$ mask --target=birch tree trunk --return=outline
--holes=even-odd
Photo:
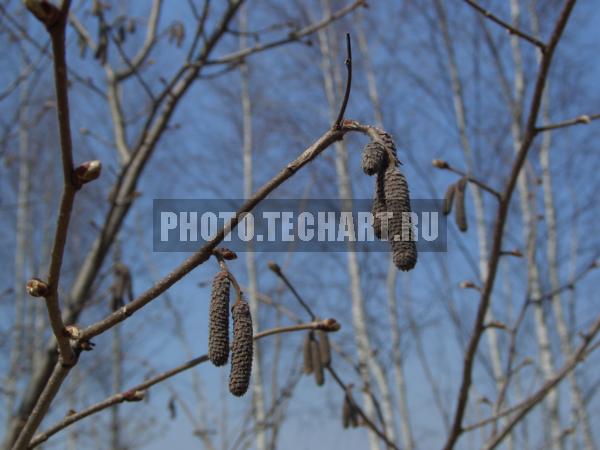
[[[8,375],[5,384],[5,389],[7,394],[6,411],[6,427],[8,428],[12,418],[16,396],[17,381],[25,353],[23,345],[25,330],[25,314],[26,310],[25,297],[25,270],[26,256],[28,245],[29,200],[31,185],[30,168],[31,164],[29,152],[28,107],[29,85],[26,81],[21,84],[20,94],[20,108],[18,116],[19,167],[17,203],[16,243],[14,265],[14,296],[15,314],[13,328],[13,337],[11,349]],[[23,70],[28,70],[23,62]]]
[[[550,337],[543,306],[541,302],[542,295],[541,290],[539,268],[536,259],[537,235],[537,220],[530,203],[530,193],[526,171],[521,171],[517,180],[523,223],[524,240],[526,244],[527,272],[528,293],[533,301],[535,327],[540,353],[540,363],[543,376],[548,380],[554,373],[554,364],[552,352],[550,345]],[[524,100],[525,83],[519,37],[511,36],[510,40],[515,70],[511,131],[514,151],[516,155],[521,145],[522,127],[522,107]],[[558,390],[554,389],[547,396],[547,402],[550,419],[550,436],[548,448],[554,450],[563,450],[559,410],[559,401]],[[518,27],[520,20],[520,9],[519,0],[509,0],[512,20],[513,24]]]
[[[462,83],[460,77],[454,48],[448,27],[445,11],[440,0],[436,0],[436,8],[448,60],[456,125],[458,130],[461,147],[467,167],[467,173],[471,173],[474,169],[473,153],[468,134],[466,112]],[[488,261],[489,253],[488,246],[487,225],[485,219],[485,208],[483,196],[480,188],[474,184],[470,184],[469,188],[473,201],[479,252],[479,276],[482,283],[488,278]],[[498,330],[491,328],[485,332],[488,342],[488,346],[494,379],[496,387],[499,391],[502,382],[503,374],[500,347],[498,337]],[[495,320],[492,308],[487,309],[485,322],[490,322]],[[508,449],[513,447],[512,435],[507,438]],[[499,410],[502,405],[496,405]]]
[[[386,284],[391,334],[391,348],[396,386],[398,393],[398,405],[400,413],[400,421],[403,445],[406,450],[413,450],[414,444],[409,412],[401,346],[400,327],[398,317],[398,306],[396,292],[398,270],[390,257]],[[373,107],[375,122],[377,126],[383,128],[383,117],[377,87],[375,73],[371,62],[367,37],[364,32],[363,15],[360,10],[357,16],[357,36],[364,68],[366,74],[369,97]]]
[[[542,137],[542,142],[539,156],[540,166],[542,170],[542,181],[544,205],[544,214],[547,230],[547,257],[551,291],[555,293],[550,300],[552,305],[563,356],[567,356],[573,354],[573,348],[569,331],[562,306],[562,299],[558,290],[560,286],[558,255],[558,248],[557,217],[554,200],[550,159],[552,132],[545,132]],[[591,430],[589,416],[577,377],[577,368],[568,375],[572,408],[573,427],[580,423],[583,436],[584,450],[595,450],[597,447]],[[543,125],[550,123],[548,84],[544,93],[542,116]],[[532,29],[535,35],[539,36],[539,23],[534,4],[530,9]]]
[[[382,366],[373,354],[367,327],[368,322],[365,311],[361,285],[359,265],[354,243],[349,241],[347,251],[348,275],[350,279],[350,292],[352,303],[351,311],[361,373],[364,382],[367,387],[371,387],[369,372],[370,368],[380,393],[384,428],[387,436],[391,441],[395,441],[392,399],[390,390]],[[321,29],[318,33],[319,43],[323,59],[324,86],[328,102],[331,120],[335,120],[337,109],[336,95],[336,86],[341,80],[340,68],[332,63],[333,55],[337,54],[334,45],[330,45],[329,37],[327,31]],[[336,159],[336,172],[338,180],[338,191],[344,210],[352,210],[352,201],[353,195],[348,166],[348,153],[344,141],[335,143]],[[366,391],[364,398],[367,413],[371,418],[375,416],[375,409],[370,395]],[[370,430],[369,435],[370,449],[379,449],[379,438]],[[323,0],[323,7],[326,15],[331,15],[331,5],[329,0]]]
[[[242,140],[243,177],[244,183],[244,198],[249,198],[253,192],[253,159],[252,110],[251,99],[249,87],[250,77],[247,63],[243,62],[240,66],[241,84],[241,94],[243,121]],[[252,372],[252,382],[253,406],[255,414],[256,434],[256,442],[257,450],[267,450],[267,443],[265,426],[266,422],[264,393],[262,377],[262,357],[259,342],[254,340],[254,354]],[[252,242],[248,242],[245,255],[248,279],[248,287],[247,292],[250,309],[253,320],[253,330],[255,334],[260,329],[257,290],[257,284],[256,261]],[[246,32],[247,28],[247,7],[242,6],[239,13],[240,37],[240,49],[247,48]]]

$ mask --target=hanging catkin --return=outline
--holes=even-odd
[[[393,262],[398,268],[404,271],[412,270],[417,262],[417,254],[416,245],[413,239],[413,231],[409,213],[411,212],[408,186],[405,177],[394,165],[390,164],[384,174],[384,191],[387,210],[392,214],[388,221],[388,238],[391,244],[393,255]]]
[[[229,389],[232,394],[236,396],[241,396],[245,394],[249,386],[252,365],[253,353],[253,339],[252,320],[250,310],[248,303],[242,300],[238,300],[232,308],[233,324],[233,336],[232,353],[231,370],[229,384]]]
[[[213,278],[209,315],[209,347],[208,356],[211,362],[216,366],[221,366],[227,363],[229,351],[229,313],[230,281],[226,271],[221,271]]]
[[[455,190],[456,201],[455,216],[456,223],[458,227],[461,232],[467,232],[468,226],[466,217],[465,202],[465,193],[467,182],[466,178],[463,178],[457,182]]]
[[[328,366],[331,361],[331,352],[329,338],[327,332],[320,330],[317,331],[319,350],[321,362],[323,366]]]
[[[342,424],[344,429],[346,429],[350,426],[351,416],[351,406],[348,400],[348,396],[345,396],[344,399],[342,411]]]
[[[382,143],[371,141],[364,148],[362,153],[361,164],[364,173],[370,176],[381,171],[387,166],[388,160],[386,149]]]
[[[383,181],[383,170],[377,174],[376,179],[375,195],[373,201],[372,209],[374,233],[377,238],[381,240],[381,219],[378,215],[386,212],[386,207],[384,190]]]
[[[447,189],[445,194],[443,208],[443,215],[446,216],[451,212],[454,198],[455,194],[456,186],[455,184],[451,184]]]
[[[312,334],[314,333],[311,331],[306,334],[303,346],[303,369],[305,374],[311,374],[313,371],[313,362],[311,348],[311,342],[313,339]]]
[[[319,346],[318,342],[313,338],[310,343],[311,347],[311,351],[313,364],[313,368],[316,384],[321,387],[324,383],[324,371],[320,353]]]

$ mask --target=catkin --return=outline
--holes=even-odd
[[[377,174],[376,179],[375,195],[373,201],[372,209],[374,234],[379,239],[381,239],[381,218],[378,217],[378,214],[386,213],[386,207],[384,189],[383,181],[384,177],[383,174],[383,170]]]
[[[331,361],[331,352],[329,338],[327,332],[320,330],[317,332],[318,338],[318,342],[320,357],[321,362],[323,366],[328,366]]]
[[[233,338],[232,351],[231,370],[229,384],[229,389],[232,394],[236,396],[241,396],[245,394],[248,389],[250,380],[253,355],[253,339],[252,320],[250,310],[248,303],[242,300],[236,302],[232,308],[233,324]]]
[[[350,404],[347,396],[345,396],[344,399],[342,410],[342,424],[344,429],[346,429],[350,426],[351,416],[352,411],[351,410],[351,406]]]
[[[313,368],[315,379],[315,381],[318,386],[322,386],[324,383],[324,371],[320,353],[319,349],[319,345],[314,338],[310,343],[311,348],[311,352],[313,364]]]
[[[413,239],[413,232],[409,214],[402,214],[411,212],[408,186],[405,177],[395,166],[390,164],[384,174],[384,191],[387,210],[392,214],[388,221],[388,239],[390,240],[393,256],[393,262],[400,270],[407,271],[415,267],[417,260],[417,254],[416,245]]]
[[[303,349],[303,368],[305,374],[311,374],[313,371],[313,362],[311,348],[311,341],[314,339],[312,335],[314,333],[311,331],[306,334],[304,342]]]
[[[398,165],[399,163],[397,157],[397,153],[394,141],[391,135],[381,129],[375,128],[373,130],[376,136],[376,140],[382,143],[384,147],[388,152],[389,160],[392,161],[393,165]]]
[[[209,315],[209,347],[208,356],[211,362],[216,366],[221,366],[227,363],[229,351],[229,310],[230,288],[230,281],[226,271],[221,271],[213,278]]]
[[[456,186],[455,184],[451,184],[447,189],[445,194],[443,208],[443,215],[446,216],[451,212],[454,198],[455,194]]]
[[[361,165],[364,173],[370,176],[383,170],[387,165],[388,157],[386,149],[382,143],[371,141],[363,149],[361,160]]]
[[[461,232],[467,232],[468,226],[466,217],[465,202],[465,192],[467,183],[466,178],[462,178],[456,185],[455,191],[456,201],[455,217],[456,223],[458,227]]]

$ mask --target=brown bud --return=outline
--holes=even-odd
[[[333,318],[329,318],[321,321],[319,325],[319,329],[324,331],[331,332],[335,332],[340,330],[341,329],[341,325]]]
[[[313,359],[311,349],[312,349],[311,344],[312,340],[314,339],[312,330],[306,334],[303,346],[303,370],[305,374],[311,374],[313,371]]]
[[[127,392],[123,394],[124,400],[128,402],[136,402],[144,400],[146,396],[146,392],[143,390],[133,390],[131,391],[127,391]]]
[[[331,361],[331,351],[328,333],[324,331],[320,330],[317,332],[318,338],[319,351],[320,355],[322,366],[328,366]]]
[[[73,325],[69,325],[65,327],[65,334],[71,339],[76,340],[80,338],[81,336],[81,331],[77,326]]]
[[[228,260],[233,260],[237,259],[237,254],[233,251],[225,247],[222,247],[218,249],[218,250],[223,258],[223,259]]]
[[[475,289],[475,290],[479,289],[475,283],[471,281],[467,280],[463,281],[459,284],[459,286],[460,288],[465,289]]]
[[[46,282],[38,278],[32,278],[27,282],[26,286],[26,290],[29,295],[33,297],[43,297],[47,296],[49,292],[49,288]]]
[[[91,161],[87,161],[79,165],[74,171],[75,179],[76,183],[80,186],[84,184],[92,181],[96,179],[100,176],[101,170],[101,162],[97,160],[93,160]]]
[[[587,124],[591,123],[591,119],[590,116],[586,115],[582,115],[578,117],[577,120],[578,123]]]
[[[229,351],[229,311],[230,289],[230,282],[227,271],[222,270],[214,277],[212,288],[209,315],[209,347],[208,356],[211,362],[216,366],[221,366],[227,363]]]
[[[408,271],[415,267],[417,260],[417,255],[416,244],[413,238],[413,232],[412,225],[409,214],[403,214],[411,212],[409,193],[408,185],[404,176],[395,166],[389,165],[384,174],[384,191],[387,211],[393,214],[388,221],[388,238],[391,244],[394,264],[400,269],[404,271]]]
[[[316,340],[312,339],[310,343],[311,347],[311,352],[313,369],[315,377],[315,381],[318,386],[322,386],[324,383],[324,370],[319,349],[319,345]]]
[[[443,208],[443,215],[446,216],[451,212],[455,193],[456,188],[456,184],[451,184],[447,189],[445,194]]]
[[[448,163],[446,161],[439,159],[433,159],[432,162],[433,167],[441,169],[448,169],[449,167]]]
[[[458,227],[461,232],[465,232],[468,230],[468,226],[466,217],[465,200],[465,193],[467,182],[466,178],[463,178],[457,182],[455,191],[456,200],[455,217],[456,223]]]
[[[273,261],[269,261],[268,264],[268,268],[276,274],[281,274],[281,269],[279,265]]]
[[[248,303],[242,300],[235,303],[232,309],[233,323],[234,330],[233,335],[231,369],[229,385],[229,389],[232,394],[236,396],[242,396],[247,392],[249,385],[252,367],[253,351],[253,337],[252,320],[250,310]]]
[[[371,176],[385,169],[388,163],[388,155],[384,146],[381,142],[372,141],[367,144],[362,151],[361,166],[365,174]]]

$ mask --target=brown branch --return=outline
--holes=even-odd
[[[279,265],[273,262],[269,262],[269,269],[277,275],[284,283],[288,288],[299,303],[305,310],[309,315],[313,321],[316,320],[316,315],[300,295],[282,271]]]
[[[297,41],[306,36],[314,33],[326,27],[333,22],[341,18],[350,13],[359,7],[367,5],[365,0],[356,0],[355,2],[344,7],[335,12],[321,21],[307,26],[297,31],[289,33],[286,37],[263,44],[259,43],[254,46],[225,55],[216,59],[207,61],[206,65],[227,64],[232,64],[253,54],[289,43]]]
[[[600,331],[598,327],[600,319],[599,317],[591,330],[586,336],[584,341],[579,348],[574,354],[552,378],[548,380],[532,395],[517,404],[503,410],[490,417],[464,427],[464,432],[472,431],[495,422],[501,418],[514,413],[520,411],[524,408],[529,408],[529,410],[543,399],[546,394],[568,375],[571,370],[580,362],[598,348],[597,344],[590,346],[592,338]],[[501,433],[505,432],[504,428]]]
[[[495,23],[504,28],[511,34],[518,36],[527,41],[540,48],[543,53],[546,49],[546,45],[538,39],[518,29],[506,22],[496,16],[481,6],[474,0],[464,0],[467,4],[473,8],[481,14]]]
[[[529,150],[536,135],[536,123],[549,70],[556,47],[564,30],[576,0],[568,0],[563,7],[550,39],[541,58],[539,71],[536,81],[527,122],[523,139],[515,160],[512,167],[509,179],[502,195],[494,228],[492,250],[490,255],[488,275],[483,288],[471,337],[468,343],[464,358],[462,380],[458,395],[452,428],[444,446],[445,450],[453,449],[458,439],[464,430],[462,424],[468,402],[470,389],[472,381],[472,373],[476,354],[482,334],[485,330],[484,322],[489,305],[501,254],[501,247],[511,199],[516,185],[517,179],[526,159]]]
[[[390,440],[383,431],[378,428],[364,412],[360,406],[355,402],[351,396],[349,396],[352,405],[359,414],[365,423],[379,438],[383,440],[390,449],[399,450],[395,443]],[[326,368],[333,377],[336,382],[345,393],[349,392],[349,386],[344,383],[339,376],[335,370],[329,364]]]
[[[491,194],[499,201],[501,200],[501,194],[497,191],[482,181],[470,175],[463,171],[453,167],[449,165],[446,161],[435,159],[432,163],[434,167],[441,169],[448,170],[465,178],[470,182],[478,186],[485,191]]]
[[[350,34],[347,32],[346,37],[347,57],[345,61],[345,65],[347,69],[347,77],[345,91],[343,100],[337,117],[332,128],[336,129],[340,129],[341,125],[345,112],[349,99],[351,89],[352,77],[352,54]]]
[[[59,360],[54,367],[54,369],[31,414],[28,418],[16,441],[12,447],[12,450],[24,450],[28,448],[31,439],[41,422],[47,412],[52,401],[56,395],[68,373],[71,368],[62,365]]]
[[[573,355],[568,361],[554,377],[544,383],[542,387],[526,400],[523,403],[518,412],[510,420],[498,434],[494,436],[485,446],[484,450],[494,450],[519,422],[554,388],[557,386],[559,382],[573,370],[577,364],[583,360],[587,355],[587,349],[596,335],[600,330],[600,316],[598,316],[591,328],[583,337],[583,341]]]
[[[568,120],[554,124],[551,124],[539,127],[536,128],[536,132],[543,132],[572,126],[576,125],[587,124],[591,123],[592,121],[600,119],[600,114],[594,114],[592,115],[581,115],[573,119]]]
[[[120,403],[139,400],[144,397],[142,393],[151,387],[163,381],[181,373],[207,361],[208,361],[208,355],[202,355],[155,376],[125,391],[113,395],[91,406],[80,412],[69,415],[45,431],[36,435],[29,444],[28,448],[33,448],[48,440],[52,436],[74,423],[110,407]],[[310,329],[315,330],[321,330],[332,332],[339,330],[339,325],[333,318],[320,321],[315,321],[308,323],[285,327],[279,327],[263,331],[254,335],[254,340],[258,340],[268,336],[283,333]]]
[[[40,4],[29,2],[27,5],[30,10],[46,27],[51,38],[53,57],[54,78],[61,152],[64,185],[51,254],[51,258],[48,276],[48,292],[45,297],[49,320],[53,333],[56,338],[60,354],[60,364],[67,366],[73,366],[77,360],[71,347],[62,317],[58,295],[59,280],[75,194],[77,187],[75,183],[74,174],[69,111],[67,68],[65,49],[65,39],[66,21],[70,1],[65,0],[60,10],[52,5],[43,8]]]
[[[353,121],[345,121],[341,129],[328,131],[255,193],[251,198],[247,200],[228,224],[220,230],[215,237],[197,252],[184,261],[181,265],[163,278],[133,301],[94,324],[89,326],[82,331],[81,340],[88,340],[111,328],[124,320],[156,298],[196,267],[205,262],[224,238],[226,234],[235,229],[241,216],[251,211],[274,190],[336,141],[342,139],[346,132],[359,131],[365,133],[370,128]]]

